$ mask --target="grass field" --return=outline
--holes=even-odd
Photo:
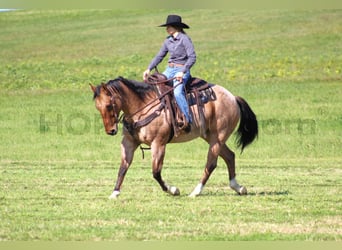
[[[71,10],[67,11],[18,11],[0,14],[0,240],[242,240],[278,240],[341,241],[342,237],[342,52],[342,10],[290,11],[235,11],[201,10],[163,11],[151,10],[111,11]],[[245,98],[257,115],[260,126],[259,139],[241,154],[236,154],[238,181],[247,187],[249,196],[237,196],[228,186],[227,170],[221,160],[201,196],[195,199],[187,198],[202,174],[208,145],[199,140],[188,143],[168,146],[163,173],[164,179],[180,188],[181,196],[173,197],[163,193],[151,173],[150,153],[146,151],[144,160],[140,151],[136,152],[133,164],[126,177],[120,198],[115,201],[107,199],[112,190],[120,161],[120,135],[109,137],[104,132],[101,118],[95,109],[88,83],[98,84],[121,75],[133,79],[139,79],[165,37],[164,28],[157,28],[171,12],[179,13],[191,28],[188,32],[197,48],[198,60],[191,73],[224,86],[232,92]],[[233,137],[228,144],[235,150]]]

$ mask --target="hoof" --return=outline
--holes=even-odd
[[[190,193],[188,197],[193,198],[197,197],[198,195],[199,197],[199,194],[192,192],[191,195]]]
[[[116,199],[117,199],[120,194],[120,191],[113,191],[113,192],[109,197],[109,199],[113,199],[111,200]]]
[[[239,191],[238,194],[241,195],[247,195],[247,191],[246,187],[242,186],[241,186]]]
[[[236,181],[235,178],[231,180],[230,181],[230,188],[234,190],[234,192],[235,190],[237,194],[242,195],[247,195],[247,190],[244,186],[240,186]]]
[[[180,191],[177,187],[173,186],[172,186],[168,188],[168,193],[174,196],[179,196],[180,195]]]
[[[200,183],[195,187],[195,188],[191,194],[188,196],[192,198],[199,196],[200,195],[202,191],[204,186]]]

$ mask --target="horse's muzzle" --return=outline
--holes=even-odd
[[[117,134],[117,130],[115,129],[111,129],[113,130],[107,131],[107,134],[113,136]]]

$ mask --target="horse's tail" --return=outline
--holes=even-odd
[[[240,110],[240,123],[237,132],[237,137],[236,139],[238,147],[241,147],[241,154],[242,152],[246,146],[253,142],[254,140],[258,135],[258,124],[255,113],[252,110],[248,104],[242,97],[237,96],[235,97]]]

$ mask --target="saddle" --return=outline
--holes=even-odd
[[[176,137],[180,134],[181,130],[185,129],[184,125],[185,117],[178,106],[173,93],[173,82],[167,79],[165,75],[156,72],[149,76],[146,82],[155,86],[155,89],[161,100],[164,104],[164,106],[169,112],[170,116],[168,119],[173,128],[174,134]],[[186,93],[186,98],[189,106],[197,105],[198,117],[198,121],[194,120],[195,125],[199,127],[202,135],[206,137],[206,125],[204,113],[204,104],[210,101],[217,100],[211,84],[204,80],[199,78],[190,78],[185,87]],[[192,112],[190,108],[190,114],[194,117]]]

